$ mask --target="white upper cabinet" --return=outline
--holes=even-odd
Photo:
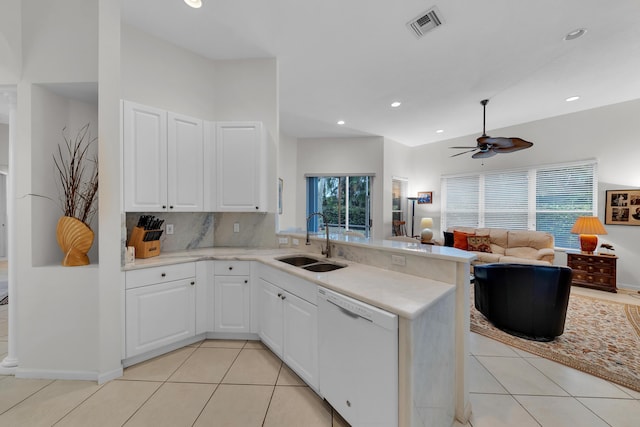
[[[215,158],[216,182],[215,191],[216,211],[227,212],[267,212],[266,193],[266,143],[262,123],[258,122],[215,122]]]
[[[202,120],[167,112],[163,110],[130,102],[125,100],[123,106],[124,197],[125,211],[132,212],[189,211],[204,211],[204,133]]]
[[[169,211],[182,212],[204,211],[203,197],[204,193],[204,161],[203,157],[204,145],[203,120],[173,113],[168,113],[168,203]]]
[[[125,101],[123,106],[124,174],[124,202],[126,211],[141,212],[147,211],[151,212],[166,210],[167,204],[167,116],[166,111]]]

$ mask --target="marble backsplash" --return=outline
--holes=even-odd
[[[161,244],[161,251],[174,251],[201,248],[214,247],[214,214],[209,212],[196,212],[192,213],[180,212],[158,212],[148,213],[136,212],[126,214],[127,242],[131,235],[131,231],[136,226],[141,215],[152,215],[165,221],[163,227],[167,224],[174,224],[174,234],[168,235],[164,232],[160,238]]]
[[[186,212],[155,212],[151,213],[135,212],[126,214],[126,242],[128,240],[141,215],[152,215],[165,221],[163,225],[174,224],[174,234],[170,235],[163,233],[161,239],[161,251],[174,251],[212,247],[276,247],[275,224],[275,213],[238,213]],[[234,226],[237,222],[240,232],[234,232]]]

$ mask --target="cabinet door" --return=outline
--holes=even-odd
[[[222,332],[241,333],[250,332],[250,285],[248,276],[215,276],[215,293],[214,304],[215,332]]]
[[[126,357],[131,357],[195,335],[195,299],[194,294],[195,277],[176,281],[126,290]]]
[[[260,291],[260,330],[259,334],[262,341],[279,357],[283,358],[283,302],[282,297],[285,293],[281,289],[262,279],[258,279]]]
[[[168,169],[167,173],[168,177],[167,183],[168,191],[168,210],[178,212],[204,211],[203,196],[203,189],[204,179],[203,175],[204,161],[204,147],[203,120],[173,113],[168,113]]]
[[[217,189],[216,194],[218,211],[254,212],[259,211],[266,211],[268,206],[262,201],[267,199],[263,188],[267,179],[262,175],[266,169],[264,164],[266,160],[264,155],[265,145],[261,123],[255,122],[218,122],[216,126],[216,181]]]
[[[317,326],[317,307],[289,293],[285,293],[283,301],[284,335],[284,362],[312,387],[318,389],[318,361],[317,357],[318,349]]]
[[[167,116],[164,110],[124,101],[123,106],[123,143],[124,199],[125,211],[132,212],[154,212],[166,210],[167,204]]]

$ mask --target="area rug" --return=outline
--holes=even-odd
[[[612,302],[574,294],[570,297],[565,326],[564,333],[551,342],[536,342],[513,336],[494,327],[473,305],[473,284],[471,290],[471,331],[496,340],[514,347],[554,361],[640,392],[640,306]]]

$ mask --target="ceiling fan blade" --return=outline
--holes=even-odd
[[[489,144],[494,147],[506,147],[504,148],[510,147],[514,145],[513,138],[495,137],[485,136],[481,136],[483,137],[478,138],[478,143]]]
[[[508,153],[525,149],[529,148],[534,144],[517,137],[512,137],[514,138],[509,138],[513,145],[505,147],[503,146],[498,146],[494,147],[494,150],[499,153]]]
[[[456,149],[475,149],[479,147],[475,146],[452,146],[454,147],[449,147],[447,148]]]
[[[476,148],[455,154],[450,156],[450,157],[454,157],[469,153],[478,150],[477,146]]]
[[[497,152],[492,149],[491,150],[483,151],[481,151],[472,155],[472,158],[476,159],[479,158],[486,158],[494,156],[496,153]]]

